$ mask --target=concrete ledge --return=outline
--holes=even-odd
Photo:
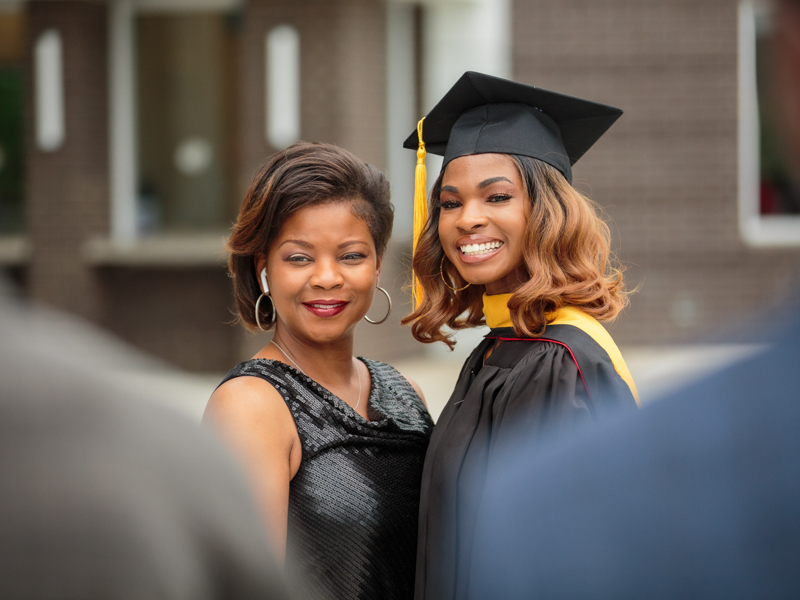
[[[96,266],[141,267],[189,267],[193,268],[212,267],[224,267],[228,256],[224,249],[224,244],[228,233],[212,233],[210,234],[171,234],[146,237],[129,242],[121,242],[106,238],[96,238],[88,240],[83,248],[84,259],[90,264]]]
[[[8,235],[4,236],[0,236],[0,266],[5,267],[23,266],[29,262],[31,255],[31,247],[27,238],[22,235]]]

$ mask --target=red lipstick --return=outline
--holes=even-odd
[[[310,312],[316,316],[324,318],[334,317],[342,312],[349,303],[346,301],[334,299],[316,299],[302,304]]]

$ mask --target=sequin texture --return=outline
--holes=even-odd
[[[301,465],[290,485],[287,548],[287,568],[304,586],[304,591],[317,599],[411,599],[413,590],[420,484],[424,458],[433,424],[428,412],[407,380],[390,365],[361,358],[369,370],[372,382],[368,403],[369,422],[359,415],[345,402],[294,368],[279,361],[256,359],[239,364],[225,377],[254,376],[266,380],[279,391],[294,417],[302,447]]]

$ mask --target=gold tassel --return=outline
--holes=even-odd
[[[417,130],[419,143],[415,173],[415,186],[413,232],[412,261],[415,255],[418,242],[423,228],[427,220],[426,178],[427,179],[425,162],[426,152],[422,134],[424,117],[418,123]],[[423,288],[412,271],[412,310],[415,310],[421,304],[423,296]]]

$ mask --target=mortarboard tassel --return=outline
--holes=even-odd
[[[422,134],[424,117],[418,123],[417,127],[418,139],[417,162],[415,172],[415,183],[413,233],[412,260],[423,228],[427,220],[427,214],[426,181],[427,177],[425,164],[426,152]],[[412,310],[416,310],[422,301],[423,288],[412,271]]]

